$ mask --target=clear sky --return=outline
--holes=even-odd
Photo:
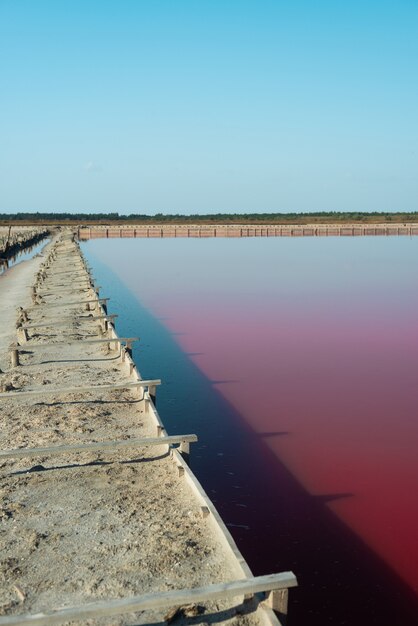
[[[75,0],[0,0],[0,211],[36,210],[55,211],[184,212],[351,210],[418,210],[418,0]]]

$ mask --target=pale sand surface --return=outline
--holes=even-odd
[[[0,369],[4,371],[9,367],[8,348],[11,343],[16,342],[16,331],[15,327],[16,319],[16,313],[18,306],[24,307],[29,305],[31,301],[29,288],[34,282],[35,275],[44,257],[39,254],[30,261],[24,261],[6,271],[4,274],[0,275]]]
[[[199,586],[243,577],[208,520],[201,517],[200,505],[177,469],[165,446],[151,449],[122,449],[115,453],[74,453],[49,458],[9,459],[0,463],[1,507],[0,614],[30,613],[102,599],[124,597],[136,594]],[[82,337],[98,338],[99,322],[75,317],[86,314],[85,306],[49,305],[94,298],[93,290],[45,296],[45,304],[31,305],[30,288],[42,259],[37,258],[14,268],[0,279],[0,360],[3,371],[0,381],[9,390],[19,390],[119,383],[129,378],[125,364],[120,363],[119,354],[102,345],[83,344]],[[147,418],[144,403],[136,390],[108,391],[0,399],[0,448],[4,449],[156,436],[155,427]],[[44,349],[19,354],[22,366],[9,370],[7,348],[16,338],[16,310],[19,305],[28,308],[30,324],[52,322],[49,326],[29,331],[29,345],[68,341],[76,344],[66,347],[49,345]],[[259,624],[259,611],[247,615],[233,607],[241,602],[220,601],[206,604],[200,616],[191,618],[178,617],[174,623],[214,623],[223,618],[227,624]],[[90,624],[138,624],[163,622],[165,610],[84,621]],[[61,283],[76,284],[71,274],[56,275],[74,267],[73,258],[58,257],[42,289],[51,292]],[[60,316],[69,320],[66,326],[53,325]],[[71,257],[76,258],[78,251],[74,245]]]

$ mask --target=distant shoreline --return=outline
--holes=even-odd
[[[418,212],[401,212],[397,213],[377,212],[370,213],[354,212],[332,212],[296,213],[230,214],[221,213],[200,215],[158,214],[154,216],[136,214],[127,216],[120,215],[116,213],[101,214],[37,213],[33,213],[0,213],[0,226],[68,226],[72,227],[93,226],[111,227],[116,226],[135,226],[139,227],[150,226],[240,226],[247,227],[263,225],[276,226],[322,225],[335,226],[346,224],[353,226],[369,224],[389,225],[394,224],[418,224]]]

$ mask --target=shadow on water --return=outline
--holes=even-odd
[[[418,601],[409,587],[357,536],[328,509],[327,503],[338,499],[355,497],[355,493],[342,493],[315,495],[309,494],[265,444],[266,437],[287,436],[287,432],[255,433],[252,429],[180,348],[166,328],[148,312],[110,269],[92,256],[84,245],[85,251],[107,296],[111,297],[113,312],[119,314],[117,327],[119,334],[141,336],[141,343],[134,350],[134,358],[143,376],[162,378],[163,383],[158,392],[158,409],[169,434],[195,431],[200,441],[192,447],[191,467],[215,504],[254,573],[264,574],[292,569],[298,577],[299,587],[290,591],[289,622],[292,626],[342,625],[357,626],[416,625],[418,617]]]

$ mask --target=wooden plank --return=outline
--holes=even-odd
[[[40,344],[26,343],[23,345],[19,345],[16,349],[21,352],[31,352],[37,349],[48,349],[56,347],[70,347],[79,345],[92,344],[119,343],[119,342],[125,344],[141,340],[137,337],[131,337],[127,338],[123,337],[117,338],[93,339],[83,339],[79,341],[74,342],[38,343]]]
[[[27,329],[27,330],[59,325],[67,325],[70,321],[75,320],[80,321],[112,320],[118,317],[118,315],[113,314],[111,315],[96,316],[88,315],[80,316],[82,315],[76,315],[71,317],[52,320],[47,323],[37,323],[29,325],[22,325],[22,328]]]
[[[49,283],[45,287],[47,288],[41,289],[45,286],[42,284],[35,285],[37,294],[41,296],[50,296],[70,291],[72,292],[75,290],[84,290],[89,289],[94,287],[94,281],[86,280],[82,283],[71,281],[71,284],[59,284]]]
[[[54,610],[46,613],[14,615],[0,617],[0,626],[14,626],[26,624],[34,624],[38,626],[47,626],[73,620],[84,620],[113,615],[149,610],[156,610],[229,598],[289,588],[297,586],[296,576],[291,572],[283,572],[281,573],[222,583],[189,589],[152,593],[125,598],[93,602],[80,606]]]
[[[92,300],[86,300],[66,302],[52,303],[45,302],[40,305],[41,307],[46,306],[50,307],[48,308],[57,307],[75,305],[91,304],[95,304],[109,301],[111,299],[107,297],[108,298],[100,298]]]
[[[73,274],[67,278],[55,278],[56,276],[55,272],[52,272],[45,277],[45,280],[47,280],[49,285],[53,287],[67,287],[69,284],[74,285],[74,283],[86,282],[90,282],[92,276],[84,270],[82,274]],[[65,280],[65,283],[60,283],[59,280]]]
[[[90,289],[95,290],[100,290],[102,286],[96,286],[95,281],[90,281],[83,285],[76,285],[73,287],[70,286],[62,288],[58,288],[53,290],[47,290],[43,291],[36,289],[36,295],[43,297],[55,296],[61,294],[89,291]]]
[[[65,271],[59,272],[51,272],[51,276],[64,275],[68,275],[85,276],[86,272],[86,270],[83,265],[79,268],[77,268],[74,270]]]
[[[130,382],[114,384],[109,384],[97,386],[66,387],[51,389],[49,387],[45,387],[34,390],[20,391],[12,391],[0,393],[0,398],[7,399],[14,397],[21,397],[37,395],[77,393],[109,391],[123,389],[146,387],[153,385],[160,385],[162,381],[158,379],[156,380],[142,380],[135,382]]]
[[[24,458],[40,456],[54,456],[66,453],[96,451],[94,450],[105,451],[113,451],[111,450],[127,447],[144,447],[179,444],[186,442],[190,443],[197,442],[199,438],[194,434],[188,434],[186,435],[181,435],[150,438],[141,438],[122,440],[106,441],[96,442],[85,444],[72,444],[57,446],[53,446],[34,448],[22,448],[0,451],[0,459],[9,458]]]
[[[92,288],[93,281],[86,278],[83,285],[79,285],[77,284],[72,287],[72,284],[67,286],[67,284],[63,285],[47,285],[48,288],[43,291],[37,289],[37,293],[40,295],[55,295],[56,293],[60,293],[68,291],[74,291],[87,289]]]

